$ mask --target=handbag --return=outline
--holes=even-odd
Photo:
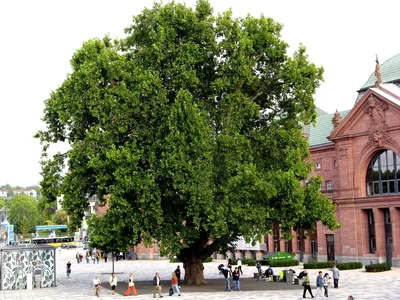
[[[307,286],[306,282],[303,282],[302,285],[303,287]]]
[[[173,295],[173,291],[172,287],[170,287],[169,292],[169,296],[172,296]]]

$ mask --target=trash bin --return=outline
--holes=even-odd
[[[284,273],[285,271],[285,276],[287,284],[288,283],[293,283],[293,270],[285,270]]]

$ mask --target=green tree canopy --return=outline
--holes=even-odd
[[[308,144],[302,135],[301,124],[314,123],[316,115],[313,95],[322,80],[323,69],[310,62],[302,45],[291,57],[287,53],[288,46],[280,37],[282,25],[267,17],[233,18],[231,10],[214,17],[210,3],[199,0],[195,9],[177,3],[157,4],[134,17],[125,39],[113,42],[109,38],[88,40],[71,58],[72,72],[45,103],[44,119],[48,129],[37,133],[44,147],[42,192],[47,201],[53,201],[57,195],[64,194],[63,207],[76,218],[81,218],[91,196],[96,195],[108,205],[107,214],[91,222],[97,232],[103,227],[105,237],[120,237],[124,243],[134,243],[139,234],[145,244],[158,240],[162,254],[177,255],[184,264],[186,283],[203,283],[202,261],[215,251],[228,247],[241,236],[254,241],[270,231],[275,224],[281,224],[282,233],[289,234],[291,229],[298,227],[310,228],[320,219],[332,229],[338,227],[331,201],[320,194],[318,179],[302,185],[310,171]],[[68,152],[47,156],[48,146],[59,141],[68,142],[71,147]],[[69,171],[63,174],[65,166]]]
[[[34,227],[37,225],[40,218],[40,215],[37,203],[33,197],[26,195],[17,195],[8,201],[9,214],[10,224],[14,224],[14,231],[18,233],[22,233],[25,235],[31,232],[35,232]]]

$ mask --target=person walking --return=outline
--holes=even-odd
[[[86,251],[86,261],[88,265],[90,260],[89,257],[90,259],[90,255],[89,251]]]
[[[93,283],[95,287],[95,294],[98,298],[99,296],[100,289],[101,285],[101,282],[99,278],[97,277],[99,276],[95,276],[94,280],[93,278]]]
[[[325,273],[324,277],[323,278],[324,295],[324,298],[328,298],[328,286],[330,277],[328,273]]]
[[[160,273],[159,275],[158,271],[153,279],[153,298],[156,298],[156,294],[158,294],[161,299],[164,296],[161,293],[161,286]]]
[[[69,279],[71,272],[71,264],[69,260],[67,264],[66,263],[66,268],[67,276]]]
[[[232,277],[232,260],[230,257],[228,260],[228,264],[227,264],[229,271],[229,277]]]
[[[261,265],[259,261],[257,261],[256,264],[257,271],[258,273],[257,278],[257,282],[261,277],[262,279],[262,270]]]
[[[181,294],[178,284],[178,279],[175,272],[172,272],[171,284],[172,294],[176,291],[178,294],[178,296],[181,296]]]
[[[112,290],[112,294],[115,295],[115,290],[118,282],[117,275],[116,277],[115,273],[111,273],[110,277],[109,278],[109,282]]]
[[[322,271],[319,271],[318,275],[316,279],[316,286],[317,290],[315,298],[317,298],[320,294],[323,298],[323,278]]]
[[[134,282],[134,277],[132,273],[130,273],[128,283],[128,288],[125,293],[125,296],[129,296],[131,291],[132,291],[133,295],[136,296],[137,296],[137,293]]]
[[[78,253],[77,251],[76,255],[76,259],[78,264],[80,263],[79,251]]]
[[[174,271],[178,280],[178,287],[181,288],[181,273],[180,266],[178,265],[175,271]]]
[[[242,262],[240,258],[239,259],[238,257],[237,262],[238,269],[241,274],[242,275],[243,275],[242,268]]]
[[[231,290],[232,288],[232,292],[237,285],[237,289],[240,293],[241,290],[240,285],[240,273],[238,267],[235,267],[235,268],[232,274],[233,284]]]
[[[104,253],[103,258],[104,258],[104,262],[107,263],[108,255],[107,253]]]
[[[334,283],[334,288],[338,288],[338,284],[340,275],[339,270],[336,266],[336,265],[337,264],[333,265],[332,270],[333,279]]]
[[[303,298],[306,298],[306,292],[307,290],[313,299],[314,297],[311,290],[310,281],[307,271],[304,271],[304,277],[303,275],[304,280],[303,285],[304,288],[303,293]]]
[[[232,291],[230,287],[230,280],[229,271],[228,267],[224,266],[222,269],[222,272],[224,276],[225,282],[225,291]]]

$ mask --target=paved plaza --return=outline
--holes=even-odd
[[[108,277],[112,270],[112,263],[101,260],[99,264],[88,264],[84,261],[78,265],[75,258],[76,250],[63,249],[60,254],[57,250],[57,287],[43,289],[15,291],[0,291],[0,299],[53,300],[98,299],[94,294],[93,279],[97,274],[105,287],[100,291],[100,298],[105,300],[125,298],[121,292],[128,286],[126,282],[131,271],[134,275],[139,295],[134,299],[152,299],[151,282],[155,272],[159,272],[163,283],[163,296],[168,297],[168,285],[172,273],[178,264],[171,263],[167,260],[146,261],[136,260],[124,260],[115,262],[115,272],[119,280],[117,294],[112,296],[108,282]],[[302,299],[302,287],[287,284],[261,281],[257,282],[252,277],[257,268],[244,266],[242,292],[224,292],[224,281],[222,275],[218,274],[217,266],[226,261],[214,261],[205,264],[204,277],[210,280],[210,286],[188,287],[182,286],[180,298],[191,299],[223,300],[248,299]],[[356,300],[363,299],[400,299],[400,269],[379,273],[367,273],[363,270],[357,270],[341,271],[341,277],[338,289],[329,288],[329,299],[337,299],[346,300],[348,295],[353,295]],[[69,259],[72,264],[72,273],[70,278],[66,278],[65,266]],[[314,282],[319,270],[309,270],[310,279]],[[294,268],[298,274],[303,268]],[[245,290],[246,286],[251,287],[253,290]],[[273,272],[278,272],[280,268],[275,268]],[[314,286],[313,291],[315,296],[316,291]],[[311,297],[307,293],[307,298]]]

